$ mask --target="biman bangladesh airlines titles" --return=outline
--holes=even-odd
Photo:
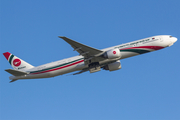
[[[19,79],[28,79],[47,78],[56,76],[61,75],[72,72],[76,72],[73,75],[79,74],[84,72],[89,71],[92,73],[99,71],[102,69],[106,70],[113,71],[121,69],[121,65],[120,60],[126,58],[146,53],[162,49],[166,47],[168,47],[174,44],[177,40],[177,38],[169,35],[158,35],[160,36],[155,36],[135,41],[115,46],[107,48],[100,50],[80,43],[63,36],[59,36],[59,38],[61,38],[73,47],[74,51],[76,51],[80,54],[77,56],[65,59],[50,63],[35,67],[21,59],[8,52],[3,53],[5,57],[12,66],[15,69],[6,69],[7,72],[13,75],[9,77],[11,81],[9,82],[13,82]]]

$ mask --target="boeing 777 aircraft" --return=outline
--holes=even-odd
[[[160,36],[155,36],[146,38],[139,40],[123,44],[107,48],[100,50],[77,42],[66,37],[60,36],[59,37],[66,41],[69,44],[74,48],[74,51],[76,51],[80,54],[77,56],[65,59],[50,63],[35,67],[19,58],[8,52],[3,53],[5,57],[12,66],[15,69],[6,69],[7,72],[13,75],[9,77],[11,81],[9,82],[13,82],[19,79],[28,79],[47,78],[65,74],[70,72],[79,71],[73,74],[74,75],[79,74],[88,71],[90,71],[90,73],[96,72],[101,70],[101,68],[105,70],[113,71],[121,69],[121,65],[120,60],[126,58],[146,53],[162,49],[166,47],[168,47],[174,44],[177,40],[177,38],[169,35],[158,35]]]

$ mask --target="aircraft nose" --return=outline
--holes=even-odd
[[[177,40],[177,38],[176,37],[172,37],[171,40],[172,43],[174,44]]]

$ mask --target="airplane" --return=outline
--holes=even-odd
[[[72,46],[74,50],[78,52],[79,54],[80,55],[61,60],[42,65],[35,67],[14,55],[8,52],[3,53],[3,54],[10,64],[14,69],[6,69],[7,72],[13,75],[8,78],[12,81],[9,82],[13,82],[20,79],[28,79],[47,78],[65,74],[68,73],[78,71],[78,72],[72,74],[75,75],[88,71],[90,71],[90,73],[98,72],[102,69],[106,70],[113,71],[121,69],[121,65],[120,60],[123,59],[134,56],[154,51],[162,49],[173,45],[177,40],[177,38],[170,35],[160,35],[158,36],[154,36],[142,39],[127,43],[107,48],[100,50],[80,43],[66,37],[62,36],[57,36],[62,39]]]

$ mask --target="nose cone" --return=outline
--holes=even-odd
[[[174,44],[177,40],[177,38],[176,37],[172,37],[171,40],[172,43]]]

